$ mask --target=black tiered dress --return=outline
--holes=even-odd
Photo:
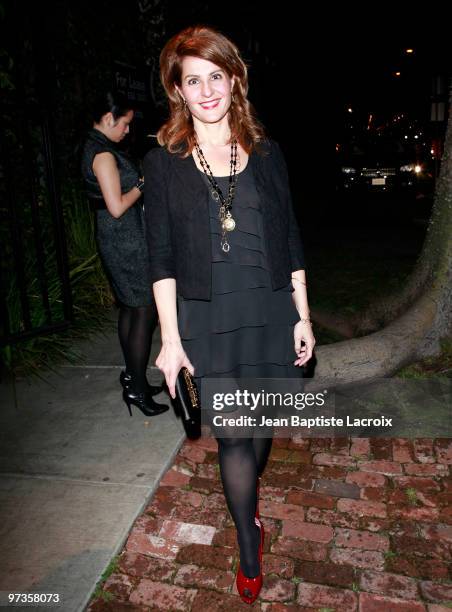
[[[219,378],[300,378],[301,370],[293,365],[295,359],[293,329],[299,317],[292,298],[292,284],[273,292],[266,255],[262,216],[259,198],[254,182],[252,171],[249,162],[245,169],[238,174],[234,200],[231,211],[236,224],[235,230],[226,234],[231,248],[228,253],[223,252],[220,245],[221,237],[218,202],[210,197],[210,217],[212,256],[212,297],[211,301],[178,298],[178,323],[183,346],[195,369],[195,376],[199,384],[202,377]],[[228,193],[229,177],[215,177],[224,195]],[[206,188],[210,187],[207,176],[198,169],[200,179],[206,182]]]

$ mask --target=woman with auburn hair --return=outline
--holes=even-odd
[[[248,91],[247,69],[236,46],[221,33],[209,27],[195,26],[184,30],[168,40],[160,56],[161,79],[169,101],[169,118],[157,134],[160,147],[151,150],[144,159],[145,191],[145,210],[153,287],[161,326],[162,346],[156,364],[164,374],[171,396],[175,398],[175,382],[180,369],[186,366],[199,384],[202,378],[300,378],[300,369],[311,357],[315,342],[309,318],[303,249],[293,209],[285,161],[278,144],[267,137],[246,96]],[[249,437],[234,435],[217,435],[220,470],[226,501],[236,527],[240,554],[237,587],[243,601],[251,604],[258,596],[262,583],[262,551],[264,534],[258,511],[259,478],[263,473],[272,445],[272,437],[257,437],[251,432]]]

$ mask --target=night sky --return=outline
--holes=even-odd
[[[390,3],[386,4],[340,3],[332,8],[325,3],[311,4],[281,0],[272,3],[232,0],[227,2],[162,0],[163,18],[159,30],[164,41],[184,27],[198,23],[215,26],[237,43],[249,68],[249,96],[269,134],[281,142],[292,166],[300,165],[317,180],[322,174],[322,167],[332,168],[335,145],[343,136],[347,108],[352,107],[357,116],[371,112],[383,117],[398,112],[408,113],[422,124],[430,122],[431,86],[432,76],[451,74],[451,58],[447,20],[440,5],[418,9],[413,5]],[[62,37],[68,34],[64,20],[65,8],[69,7],[81,24],[85,21],[95,22],[95,42],[104,58],[110,54],[112,64],[117,60],[130,61],[129,45],[135,47],[135,64],[140,62],[136,53],[137,33],[129,30],[139,18],[139,8],[158,4],[157,0],[140,0],[113,6],[102,0],[60,1],[35,6],[36,15],[31,18],[32,27],[58,55],[58,45],[63,46]],[[103,41],[114,26],[124,37],[107,49]],[[410,57],[405,52],[405,48],[413,48],[414,52]],[[18,29],[23,27],[22,17],[15,24]],[[58,60],[70,64],[71,58],[62,58]],[[142,68],[146,70],[144,49]],[[393,76],[396,71],[402,72],[400,77]],[[93,90],[96,83],[86,86]]]
[[[168,0],[167,4],[169,17],[167,25],[169,35],[198,20],[216,25],[235,40],[245,56],[249,38],[258,40],[260,44],[259,54],[252,58],[251,76],[257,72],[259,93],[278,101],[288,93],[293,96],[295,92],[298,102],[309,107],[312,102],[329,108],[355,101],[371,106],[387,106],[408,103],[418,108],[430,94],[430,75],[436,72],[451,71],[450,37],[444,22],[445,16],[439,8],[418,10],[406,4],[397,8],[397,3],[372,5],[344,3],[332,9],[323,3],[306,8],[305,4],[282,1],[270,4],[249,1],[224,3],[204,2],[185,3]],[[410,47],[414,49],[413,55],[407,56],[403,51]],[[399,69],[402,77],[397,80],[391,75]],[[262,65],[266,56],[271,60],[271,67]]]
[[[417,9],[414,5],[391,3],[386,4],[342,3],[331,8],[325,2],[312,5],[283,1],[268,3],[233,0],[227,3],[199,2],[186,3],[170,1],[166,3],[168,12],[167,27],[168,36],[182,28],[198,21],[217,26],[237,43],[249,65],[250,97],[269,132],[282,143],[290,158],[291,165],[300,164],[318,178],[322,175],[318,166],[332,167],[335,145],[343,136],[347,108],[351,106],[357,115],[371,112],[383,121],[395,113],[404,112],[424,126],[429,124],[432,89],[432,78],[437,75],[451,75],[451,55],[445,16],[439,6]],[[404,51],[411,47],[415,52],[409,55]]]

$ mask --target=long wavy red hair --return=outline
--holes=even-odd
[[[169,101],[169,118],[157,133],[158,142],[172,153],[180,153],[182,157],[187,157],[194,147],[195,137],[193,122],[190,111],[185,107],[183,99],[176,90],[175,85],[181,86],[182,62],[185,56],[193,56],[210,61],[224,70],[230,78],[234,75],[233,101],[228,112],[231,138],[236,138],[248,154],[261,142],[266,138],[264,128],[257,118],[253,107],[246,97],[248,92],[248,80],[247,67],[241,57],[238,48],[224,35],[211,27],[198,25],[185,29],[170,39],[163,48],[160,57],[160,77]]]

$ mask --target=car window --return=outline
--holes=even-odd
[[[406,145],[397,139],[393,139],[377,137],[364,140],[355,141],[348,143],[341,147],[341,151],[344,156],[362,157],[367,156],[386,158],[396,156],[413,155],[414,151],[413,147]]]

